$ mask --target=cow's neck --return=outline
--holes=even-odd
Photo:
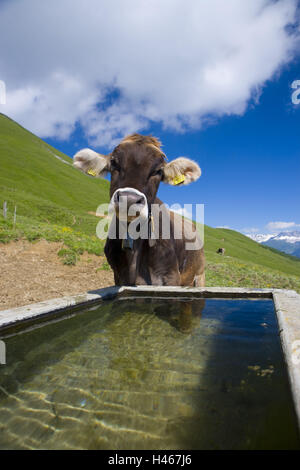
[[[142,257],[146,249],[147,252],[147,247],[153,248],[156,243],[155,239],[150,239],[152,228],[151,213],[150,211],[148,221],[148,227],[149,239],[139,239],[134,240],[129,237],[125,240],[123,240],[121,245],[125,260],[126,260],[126,274],[127,282],[131,285],[137,285],[137,278],[141,276],[141,272],[142,268],[141,263],[143,262]],[[157,197],[154,202],[157,204],[163,204]],[[148,275],[144,272],[144,276],[148,277]]]
[[[133,245],[131,249],[124,249],[127,265],[128,281],[130,285],[135,285],[136,283],[137,278],[139,274],[139,269],[140,265],[143,240],[137,239],[139,240],[133,240]]]

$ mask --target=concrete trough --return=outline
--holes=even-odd
[[[17,333],[18,329],[22,330],[40,327],[48,322],[58,321],[63,318],[75,315],[77,311],[95,306],[102,302],[116,298],[137,297],[143,297],[172,298],[176,297],[185,298],[246,299],[273,299],[279,327],[279,332],[283,351],[288,370],[289,377],[299,429],[300,429],[300,295],[294,291],[277,289],[256,289],[219,287],[201,288],[152,286],[122,287],[114,286],[82,294],[55,299],[12,309],[0,311],[0,338],[4,338]]]

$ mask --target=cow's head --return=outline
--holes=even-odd
[[[103,176],[109,171],[111,174],[110,197],[118,216],[120,202],[126,197],[128,211],[134,205],[136,215],[148,216],[148,209],[154,201],[161,181],[173,185],[186,185],[198,179],[201,174],[201,170],[196,162],[184,157],[178,158],[168,163],[165,155],[162,151],[160,142],[154,137],[134,134],[124,138],[110,155],[102,155],[89,149],[83,149],[74,155],[74,166],[86,173],[96,177]]]

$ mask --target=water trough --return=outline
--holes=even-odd
[[[164,305],[167,306],[168,302],[170,303],[174,302],[181,305],[195,305],[198,301],[202,302],[206,301],[207,306],[206,308],[207,314],[205,319],[197,322],[195,331],[201,332],[201,328],[206,329],[210,335],[216,335],[216,332],[220,333],[222,329],[222,334],[220,337],[220,344],[226,345],[234,351],[234,346],[235,339],[234,335],[240,334],[241,338],[240,346],[238,345],[237,355],[241,353],[241,362],[242,360],[242,353],[243,347],[246,349],[251,347],[251,340],[249,343],[249,338],[245,338],[245,333],[243,333],[241,329],[232,329],[234,318],[233,316],[231,323],[223,330],[220,326],[220,317],[217,322],[214,318],[212,324],[210,323],[212,320],[209,315],[214,305],[214,309],[219,306],[223,308],[227,301],[230,302],[231,308],[236,309],[237,304],[233,303],[240,300],[247,312],[248,318],[251,311],[247,306],[247,301],[253,301],[249,305],[254,306],[254,310],[257,309],[260,301],[262,306],[271,312],[269,318],[274,315],[270,309],[270,305],[274,305],[274,310],[276,313],[276,318],[275,323],[278,323],[278,330],[275,330],[280,334],[281,345],[288,375],[291,393],[293,401],[293,408],[296,416],[294,421],[298,423],[298,429],[300,429],[300,295],[293,291],[274,289],[255,289],[233,288],[226,288],[222,287],[218,288],[197,288],[175,287],[158,287],[154,286],[120,287],[113,286],[96,291],[88,292],[89,293],[73,296],[63,297],[63,298],[46,301],[22,307],[0,311],[0,338],[4,343],[9,342],[11,338],[15,338],[18,336],[22,337],[23,334],[27,332],[31,332],[41,328],[47,327],[47,325],[62,324],[64,320],[71,319],[75,317],[79,319],[77,323],[77,328],[79,324],[78,322],[85,323],[82,315],[78,316],[81,312],[85,318],[89,319],[88,312],[94,311],[98,312],[97,315],[101,312],[101,305],[103,305],[103,312],[106,312],[107,319],[111,315],[110,311],[105,310],[107,306],[114,305],[114,315],[118,315],[116,313],[120,308],[122,311],[122,302],[127,302],[131,309],[136,309],[135,305],[141,304],[141,309],[145,312],[151,309],[157,313],[160,321],[165,321],[167,317],[162,313],[164,309]],[[84,399],[80,394],[80,403],[84,403],[83,405],[79,404],[84,408],[85,415],[86,417],[88,412],[93,414],[93,419],[97,420],[97,427],[101,425],[104,430],[102,437],[103,441],[97,441],[98,437],[93,437],[89,421],[87,422],[85,417],[83,420],[85,428],[90,430],[86,432],[89,437],[89,443],[83,442],[78,444],[78,448],[85,448],[89,446],[92,441],[91,448],[108,448],[108,442],[112,442],[111,434],[117,433],[117,436],[113,438],[115,443],[113,446],[118,449],[125,448],[140,448],[143,442],[145,442],[145,448],[159,448],[160,445],[165,446],[161,448],[164,448],[170,445],[172,449],[175,445],[178,448],[199,448],[196,446],[203,445],[212,448],[216,445],[216,448],[228,448],[228,445],[233,445],[235,448],[235,441],[226,441],[221,436],[219,440],[216,444],[203,440],[197,439],[193,440],[193,436],[188,434],[189,438],[188,438],[182,434],[182,424],[178,416],[174,417],[174,409],[170,408],[170,396],[172,395],[178,394],[176,399],[178,403],[178,414],[182,413],[185,417],[184,425],[188,425],[192,430],[195,425],[195,423],[189,415],[197,413],[198,419],[202,418],[208,428],[210,425],[208,415],[204,414],[202,409],[198,409],[195,411],[193,403],[191,406],[193,396],[195,395],[195,391],[201,388],[202,386],[203,396],[206,396],[205,385],[206,387],[208,383],[217,383],[217,377],[215,382],[214,378],[208,376],[206,371],[203,372],[204,368],[208,369],[215,366],[215,362],[216,354],[209,353],[207,357],[199,369],[196,368],[196,364],[193,364],[193,355],[198,354],[197,345],[195,348],[195,340],[185,340],[189,335],[192,339],[192,331],[187,331],[178,333],[178,322],[178,315],[173,316],[173,318],[166,327],[166,334],[172,336],[172,331],[175,330],[174,337],[168,342],[167,336],[165,341],[173,348],[171,357],[169,353],[166,356],[164,350],[159,348],[162,341],[160,337],[159,341],[160,343],[155,345],[153,348],[151,359],[147,359],[152,365],[147,370],[144,370],[144,365],[140,368],[131,365],[129,373],[126,368],[126,373],[133,374],[135,383],[133,390],[132,385],[132,377],[126,377],[125,386],[125,390],[114,390],[110,393],[114,393],[120,398],[116,399],[114,398],[113,404],[111,401],[111,396],[109,397],[110,403],[107,405],[107,397],[104,405],[109,406],[109,410],[105,409],[101,411],[101,417],[98,416],[95,408],[100,407],[99,403],[95,404],[93,409],[88,409],[88,405],[86,402],[92,401],[93,397],[89,395]],[[39,435],[44,436],[45,432],[52,436],[45,438],[43,436],[44,448],[55,448],[57,442],[53,436],[60,432],[66,432],[66,425],[59,427],[59,418],[64,422],[68,422],[68,420],[75,419],[73,415],[75,413],[80,413],[76,415],[76,419],[82,419],[78,417],[81,412],[76,404],[72,403],[72,408],[70,416],[64,416],[57,403],[61,403],[62,398],[53,398],[52,394],[50,398],[45,398],[44,401],[56,411],[52,411],[56,417],[57,421],[54,426],[51,420],[44,422],[44,427],[43,431],[39,431]],[[111,365],[122,359],[122,357],[111,357],[111,354],[119,354],[123,355],[123,351],[118,351],[120,341],[123,341],[118,330],[117,336],[117,340],[111,340],[108,352],[107,347],[104,343],[103,346],[104,356],[107,352],[108,355],[105,360],[107,360],[109,355],[109,366],[107,366],[107,371],[113,368],[114,370],[114,374],[119,374],[118,377],[124,372],[124,365],[119,366],[119,362],[115,369]],[[147,399],[142,400],[140,405],[141,407],[139,411],[136,411],[136,416],[132,415],[132,405],[130,401],[135,393],[138,398],[140,383],[149,379],[150,380],[149,384],[153,384],[153,390],[149,390],[149,395]],[[189,370],[187,366],[185,372],[185,376],[179,376],[176,368],[184,356],[180,357],[179,356],[176,351],[176,344],[183,348],[186,348],[187,354],[187,358],[189,353],[191,354]],[[221,383],[222,395],[227,402],[231,391],[235,401],[239,401],[239,395],[235,395],[236,391],[236,384],[233,382],[238,378],[234,377],[232,379],[232,383]],[[158,432],[156,428],[159,423],[150,420],[152,420],[151,412],[147,413],[147,406],[151,408],[152,406],[157,406],[157,409],[153,412],[155,415],[155,420],[161,420],[160,427],[166,426],[165,434],[169,433],[170,437],[170,441],[163,439],[161,440],[161,444],[159,444],[161,437],[159,438],[157,434]],[[139,360],[139,355],[143,354],[143,343],[140,344],[132,344],[132,355],[130,352],[130,345],[125,347],[125,353],[128,354],[127,361],[135,361],[134,353]],[[259,336],[253,336],[258,342],[259,347],[264,355],[264,341],[269,342],[268,337],[263,332],[262,328],[268,326],[262,322]],[[20,437],[18,437],[16,431],[16,436],[13,440],[18,443],[16,448],[38,448],[39,443],[33,441],[19,442]],[[140,319],[138,324],[135,319],[134,328],[141,327],[142,335],[144,334],[145,348],[148,340],[147,325],[148,317],[146,323]],[[244,408],[246,409],[248,405],[251,411],[251,391],[250,395],[243,395],[244,391],[241,396],[245,400],[250,400],[247,406],[243,403],[237,406],[237,410],[233,411],[233,423],[234,421],[234,413],[243,413]],[[122,328],[126,327],[126,322],[130,322],[130,316],[125,320],[124,313],[126,317],[126,308],[124,307],[123,317],[116,316],[116,323]],[[8,391],[4,388],[4,395],[6,392],[8,402],[11,400],[17,400],[21,401],[21,395],[14,395],[14,389],[12,385],[12,392]],[[258,369],[258,374],[264,377],[266,387],[268,384],[267,380],[272,371],[272,369],[265,368],[264,370]],[[207,336],[205,342],[200,336],[195,338],[200,341],[199,348],[205,348],[205,343],[210,350],[213,344],[210,338],[207,342]],[[124,423],[122,420],[122,414],[119,415],[120,411],[116,412],[117,407],[123,410],[125,404],[129,413],[125,413],[131,416],[129,420],[128,415]],[[31,400],[35,393],[37,393],[36,389],[36,385],[32,385],[30,389],[21,391],[26,394],[30,393],[30,400]],[[201,369],[204,374],[204,379],[202,378],[202,382],[196,385],[193,381]],[[22,409],[17,408],[13,405],[14,414],[21,414],[24,422],[24,404],[22,404]],[[1,442],[0,438],[0,447],[5,448],[12,448],[11,440]],[[159,370],[158,364],[161,356],[165,361],[165,370]],[[52,366],[46,363],[45,367],[48,371],[46,377],[48,377],[49,381],[53,381],[56,377],[51,377],[51,370],[46,368]],[[135,341],[135,337],[138,336],[138,329],[133,333],[131,332],[127,339],[130,338],[130,341]],[[126,434],[129,436],[134,434],[135,437],[126,441],[122,435],[127,429]],[[170,387],[174,389],[172,391],[163,389],[158,387],[165,387],[164,381],[169,383]],[[105,331],[105,329],[111,328],[111,324],[107,323],[102,327],[101,332]],[[67,348],[67,350],[63,351],[64,361],[70,352],[71,351]],[[113,424],[116,415],[121,421],[122,425],[120,427],[119,422]],[[69,447],[73,447],[76,440],[74,435],[73,438],[75,439],[69,442]],[[14,433],[15,431],[14,427],[10,426],[7,433]],[[91,338],[92,350],[94,344],[98,344],[95,338]],[[236,443],[236,447],[242,446],[247,447],[247,443]],[[0,374],[5,371],[5,365],[0,365]],[[228,420],[229,415],[224,412],[223,417],[224,420]],[[154,327],[161,329],[161,325],[167,324],[162,322]],[[270,351],[266,345],[265,353],[267,357]],[[157,396],[159,396],[160,404],[155,405]],[[28,399],[26,399],[26,413],[28,413]],[[253,416],[253,420],[255,420],[255,408],[251,412]],[[158,330],[153,330],[155,335],[159,336]],[[157,356],[157,363],[153,362],[153,357]],[[250,385],[255,386],[255,384],[260,382],[253,381]],[[243,383],[245,381],[238,377],[239,382]],[[151,380],[149,378],[149,374],[154,374]],[[9,422],[15,420],[11,415]],[[211,413],[218,413],[218,410],[213,411],[213,407]],[[68,439],[66,439],[66,448],[68,448]],[[173,356],[177,359],[172,364]],[[81,348],[84,342],[82,339],[82,343],[78,346]],[[252,367],[253,371],[257,371],[253,365],[249,369]],[[168,364],[170,364],[170,368],[171,372],[168,371]],[[255,446],[255,443],[250,443],[249,446]],[[183,397],[182,390],[185,389],[185,394]],[[12,370],[17,366],[11,365]],[[52,325],[52,331],[56,331],[54,327]],[[108,413],[105,419],[102,417],[107,413]],[[6,352],[9,356],[9,347]],[[268,446],[268,442],[264,441],[266,446]],[[96,369],[91,369],[94,374]],[[274,442],[269,445],[274,447]],[[8,415],[12,414],[8,409]],[[67,365],[62,363],[61,367]],[[106,377],[102,378],[101,380],[106,380]],[[137,410],[139,405],[137,399]],[[155,317],[153,316],[149,316],[150,319]],[[102,336],[99,340],[103,339],[103,332]],[[104,389],[102,395],[106,393]],[[157,395],[158,391],[162,395]],[[173,408],[175,407],[175,401],[173,404]],[[225,312],[222,318],[226,316]],[[160,379],[156,379],[157,378],[159,374]],[[97,396],[97,390],[94,395]],[[257,299],[257,303],[253,302]],[[80,333],[76,333],[77,337]],[[95,360],[95,356],[91,359]],[[96,425],[93,423],[94,429]],[[63,341],[68,341],[68,338]],[[194,366],[194,373],[192,369]],[[79,330],[75,330],[80,332],[80,327]],[[186,385],[183,384],[187,381]],[[67,326],[67,323],[63,324]],[[81,375],[83,369],[81,369]],[[251,371],[248,373],[252,373],[252,369]],[[83,393],[82,389],[80,393]],[[217,404],[215,408],[218,408]],[[113,410],[112,407],[116,407]],[[165,410],[167,406],[168,410]],[[89,413],[88,416],[92,416]],[[118,429],[116,432],[116,426]],[[156,380],[159,382],[155,383]],[[3,383],[6,384],[5,380]],[[57,417],[59,414],[60,418]],[[253,326],[251,326],[250,331]],[[153,326],[151,326],[150,331]],[[32,406],[30,401],[30,406]],[[224,429],[222,431],[224,434]],[[99,384],[99,381],[96,383]],[[219,356],[220,352],[218,352]],[[248,359],[246,355],[246,359]]]

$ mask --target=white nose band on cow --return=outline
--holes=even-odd
[[[119,220],[128,221],[128,216],[132,216],[139,217],[143,220],[148,218],[149,211],[147,201],[145,194],[141,192],[134,188],[128,187],[124,187],[126,188],[121,188],[116,190],[113,194],[111,198],[110,205],[115,211],[116,205],[116,199],[122,199],[122,194],[124,197],[132,195],[141,199],[136,203],[132,204],[128,209],[126,205],[126,212],[122,211],[123,210],[119,211],[118,216]],[[118,198],[115,197],[118,196]],[[139,214],[136,213],[139,212]]]

